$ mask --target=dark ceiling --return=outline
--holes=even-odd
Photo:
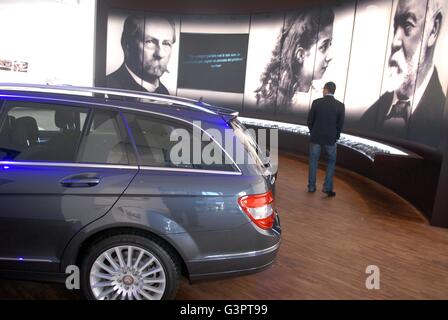
[[[219,0],[161,0],[157,1],[151,0],[99,0],[107,2],[110,8],[116,8],[133,10],[152,11],[162,13],[206,14],[221,14],[230,13],[234,14],[263,13],[285,11],[312,6],[339,4],[348,1],[344,0],[298,0],[294,1],[290,0]]]

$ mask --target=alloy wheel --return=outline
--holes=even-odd
[[[90,288],[95,298],[99,300],[160,300],[163,296],[166,286],[166,275],[162,265],[158,258],[148,251],[142,248],[130,245],[113,247],[101,253],[92,265],[90,272]]]

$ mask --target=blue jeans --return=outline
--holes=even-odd
[[[335,168],[337,152],[337,148],[336,144],[332,145],[321,145],[313,143],[310,143],[309,158],[309,174],[308,189],[312,191],[316,190],[316,179],[318,163],[320,155],[321,149],[323,147],[327,156],[327,166],[326,175],[323,187],[323,191],[326,192],[333,191],[333,179]]]

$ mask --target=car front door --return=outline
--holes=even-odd
[[[124,191],[139,170],[133,154],[119,113],[74,106],[49,104],[44,102],[27,102],[14,100],[6,102],[2,108],[0,120],[0,269],[44,271],[58,271],[60,258],[65,247],[71,238],[86,225],[106,214]]]

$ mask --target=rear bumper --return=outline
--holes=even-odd
[[[235,276],[257,272],[267,269],[274,263],[281,242],[280,233],[278,233],[278,241],[272,246],[268,248],[260,250],[233,254],[217,255],[204,257],[203,259],[197,260],[191,260],[187,262],[189,273],[189,278],[191,282],[208,279]]]

